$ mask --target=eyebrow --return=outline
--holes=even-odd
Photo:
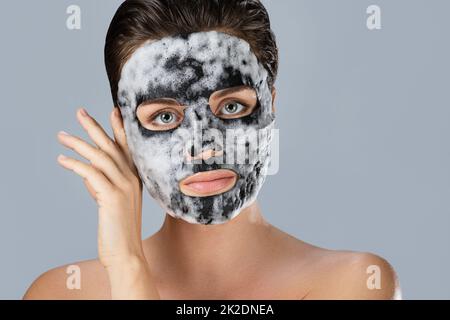
[[[162,103],[176,106],[180,106],[181,104],[177,101],[175,99],[169,98],[157,98],[153,99],[148,99],[141,102],[141,103],[137,105],[144,105],[156,103]]]
[[[244,85],[242,86],[241,86],[230,88],[219,90],[212,93],[210,97],[214,95],[218,97],[216,98],[221,98],[224,96],[238,92],[246,90],[254,90],[249,86]]]

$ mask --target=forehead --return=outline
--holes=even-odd
[[[139,100],[163,97],[168,97],[188,101],[203,96],[209,96],[213,91],[230,87],[242,85],[248,85],[256,87],[266,80],[268,74],[252,51],[248,42],[225,33],[214,31],[193,33],[185,36],[166,37],[154,42],[147,43],[136,50],[124,66],[122,70],[118,94],[119,100],[124,98],[133,99],[136,104]]]

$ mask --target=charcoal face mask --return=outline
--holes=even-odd
[[[270,160],[270,145],[274,120],[271,91],[268,84],[269,76],[267,71],[252,52],[250,46],[246,41],[222,32],[209,31],[169,37],[147,42],[135,51],[123,67],[118,87],[118,102],[124,122],[124,126],[130,151],[140,177],[152,197],[171,215],[191,223],[206,224],[220,224],[232,219],[255,200],[264,181]],[[257,105],[251,114],[235,119],[221,119],[213,113],[208,103],[211,94],[218,90],[245,85],[252,87],[257,92]],[[142,126],[137,117],[137,108],[140,104],[158,98],[170,98],[176,100],[185,107],[183,120],[177,128],[166,131],[153,131]],[[203,197],[188,196],[180,191],[179,181],[193,174],[214,169],[230,169],[238,174],[237,182],[231,190],[218,195]],[[249,156],[245,156],[248,161],[241,163],[226,160],[234,157],[228,157],[233,149],[228,149],[227,132],[235,130],[253,130],[258,132],[258,139],[248,138],[246,142],[247,151],[253,146],[257,153],[256,160],[250,161]],[[222,148],[223,160],[212,163],[205,161],[190,163],[186,161],[184,151],[177,152],[173,150],[190,150],[192,143],[204,150],[214,148]],[[216,139],[205,139],[204,131],[212,129],[223,134],[224,142],[219,144]],[[199,138],[194,132],[202,132],[204,136]],[[186,133],[192,133],[191,137],[186,141]]]

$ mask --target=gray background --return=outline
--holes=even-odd
[[[329,1],[267,0],[266,4],[280,48],[277,109],[281,143],[279,175],[269,177],[260,195],[260,202],[265,216],[272,224],[301,239],[323,247],[375,252],[390,261],[400,277],[404,298],[450,298],[450,196],[450,115],[449,92],[450,56],[448,16],[450,1],[378,0]],[[0,11],[1,158],[0,221],[0,298],[12,299],[21,298],[29,284],[42,272],[59,265],[96,257],[96,205],[89,196],[80,178],[57,165],[56,156],[65,150],[56,140],[56,131],[61,130],[87,138],[75,118],[75,110],[82,105],[109,130],[108,115],[112,106],[103,60],[103,44],[108,25],[121,0],[5,1]],[[160,228],[164,215],[146,193],[144,204],[144,235],[150,235]],[[366,27],[366,7],[376,3],[382,7],[382,31],[369,31]],[[66,28],[66,7],[76,3],[82,8],[82,31],[71,31]]]

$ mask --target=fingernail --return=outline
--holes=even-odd
[[[58,160],[66,160],[67,158],[67,157],[61,154],[58,156]]]
[[[87,117],[85,116],[89,116],[88,115],[87,111],[83,108],[81,108],[80,111],[81,115]]]
[[[59,131],[59,134],[70,136],[69,135],[67,132],[63,131]]]

